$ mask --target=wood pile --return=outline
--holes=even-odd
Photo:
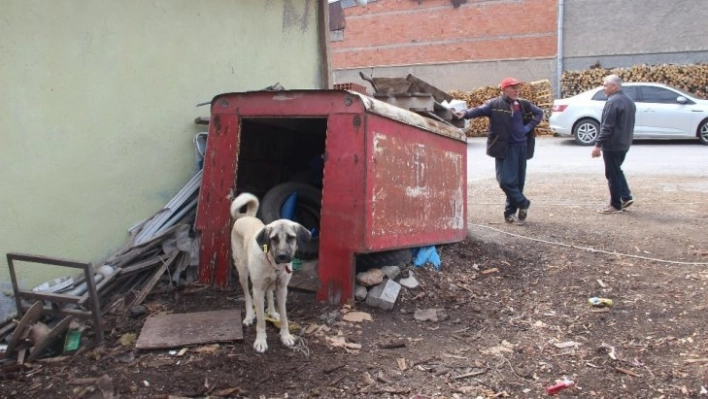
[[[598,67],[580,71],[564,71],[561,82],[562,98],[570,97],[601,85],[604,77],[611,74],[615,74],[621,77],[624,82],[648,82],[661,83],[696,94],[699,98],[707,98],[708,92],[708,64],[703,63],[691,65],[672,65],[666,64],[653,66],[645,65],[637,65],[627,68],[617,68],[611,69]]]
[[[553,95],[550,81],[546,79],[528,83],[521,86],[520,97],[528,100],[544,110],[544,119],[535,131],[537,135],[552,135],[548,122],[553,102]],[[494,98],[500,95],[500,90],[498,86],[485,86],[467,92],[455,91],[450,91],[450,93],[455,99],[464,100],[467,104],[468,108],[477,107]],[[483,137],[487,135],[488,131],[488,118],[478,118],[469,120],[470,124],[466,132],[467,137]]]

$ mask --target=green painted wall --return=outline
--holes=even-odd
[[[0,289],[11,292],[6,252],[20,252],[97,262],[114,252],[128,240],[127,228],[160,210],[189,180],[196,170],[196,155],[192,141],[195,134],[207,128],[192,124],[196,116],[209,116],[209,106],[195,107],[222,92],[258,90],[279,81],[285,88],[326,88],[326,55],[322,48],[317,0],[155,0],[149,1],[135,0],[0,0],[0,256]],[[20,283],[27,289],[58,275],[73,274],[70,269],[33,268],[26,264],[20,271]]]

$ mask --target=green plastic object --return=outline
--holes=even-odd
[[[292,263],[291,262],[293,271],[297,271],[301,270],[302,264],[302,260],[298,258],[293,258]]]
[[[81,336],[81,332],[77,330],[69,330],[66,335],[64,345],[64,352],[71,352],[77,350],[80,344]]]

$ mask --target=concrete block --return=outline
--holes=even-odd
[[[366,287],[359,285],[355,285],[355,300],[359,302],[363,301],[366,299],[368,291]]]
[[[380,308],[386,310],[392,310],[393,308],[401,287],[397,282],[388,279],[380,284],[371,288],[368,293],[365,303],[370,306]]]

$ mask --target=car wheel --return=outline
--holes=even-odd
[[[403,249],[401,250],[392,250],[372,253],[356,255],[356,271],[357,273],[366,271],[375,268],[380,268],[386,266],[396,266],[403,263],[407,264],[412,261],[412,249]]]
[[[574,126],[573,133],[576,143],[587,146],[594,144],[597,139],[600,130],[600,126],[598,122],[593,119],[582,119]]]
[[[705,145],[708,145],[708,119],[702,121],[698,128],[698,137],[701,143]]]

